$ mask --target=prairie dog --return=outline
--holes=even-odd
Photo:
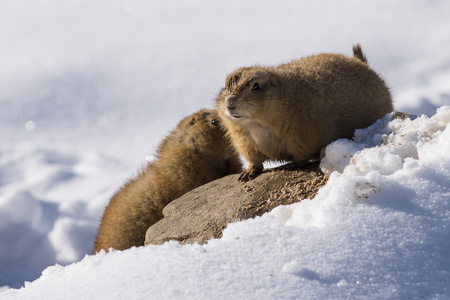
[[[189,191],[199,186],[229,174],[241,172],[242,166],[239,156],[226,138],[224,129],[220,126],[217,111],[203,109],[180,121],[176,129],[163,140],[158,149],[155,161],[150,163],[134,178],[128,181],[111,199],[104,213],[95,243],[94,253],[111,248],[122,250],[135,246],[140,246],[144,245],[146,230],[152,225],[163,218],[162,211],[167,204]]]
[[[249,163],[248,168],[241,174],[240,181],[247,181],[254,178],[262,172],[264,161],[268,160],[292,162],[287,167],[292,170],[303,165],[310,159],[318,156],[322,148],[338,138],[352,138],[355,129],[366,127],[393,110],[391,95],[384,81],[369,66],[359,44],[353,47],[353,57],[347,57],[343,55],[326,53],[310,56],[275,67],[244,67],[235,71],[226,78],[225,88],[219,93],[216,102],[220,118],[232,142],[238,151]]]

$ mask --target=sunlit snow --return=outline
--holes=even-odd
[[[125,298],[200,299],[450,299],[450,128],[450,22],[448,1],[287,1],[188,1],[73,1],[38,0],[1,2],[0,11],[0,299],[121,299]],[[181,118],[203,107],[214,108],[214,98],[223,85],[227,74],[244,65],[275,65],[322,51],[351,55],[351,46],[360,42],[371,66],[387,81],[393,95],[395,110],[410,113],[410,119],[401,119],[390,113],[368,128],[355,131],[354,140],[338,140],[327,147],[321,166],[331,177],[314,199],[279,207],[261,217],[231,224],[225,230],[223,236],[204,245],[180,245],[176,242],[92,255],[93,241],[105,206],[114,192],[154,155],[157,145]]]

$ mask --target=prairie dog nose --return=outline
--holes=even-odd
[[[233,109],[237,107],[238,101],[236,96],[227,96],[225,100],[226,107],[229,109]]]

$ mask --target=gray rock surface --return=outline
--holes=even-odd
[[[164,218],[149,228],[146,234],[145,245],[152,244],[161,244],[170,240],[176,240],[183,244],[196,242],[201,244],[206,243],[209,239],[221,237],[223,229],[230,223],[259,216],[279,205],[286,205],[306,199],[312,199],[320,187],[326,183],[327,179],[320,170],[317,163],[313,163],[298,171],[266,171],[255,179],[244,184],[238,181],[238,174],[228,176],[206,184],[189,192],[167,205],[163,211]]]

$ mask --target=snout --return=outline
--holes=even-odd
[[[227,96],[225,100],[225,104],[228,110],[233,110],[237,107],[238,103],[237,97],[233,96]]]
[[[238,108],[238,99],[236,96],[230,95],[225,98],[225,105],[228,111],[225,113],[233,119],[239,119],[243,117],[244,117],[240,108]]]

